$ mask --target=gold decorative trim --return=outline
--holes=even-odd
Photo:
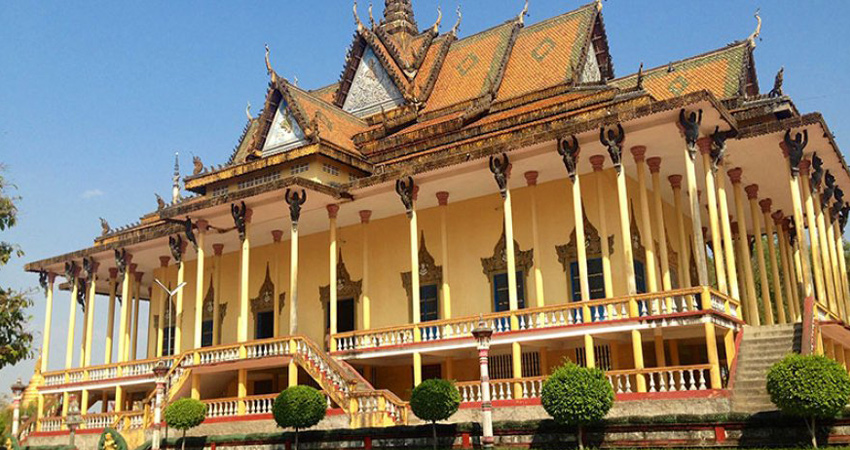
[[[261,286],[257,297],[250,299],[251,311],[253,313],[273,311],[274,307],[274,284],[271,280],[269,263],[267,261],[265,278],[263,283]],[[283,310],[284,304],[285,294],[281,292],[278,313]]]
[[[359,303],[362,292],[362,280],[352,281],[346,267],[340,250],[337,265],[337,299],[343,299],[352,298]],[[323,309],[327,310],[330,300],[330,285],[320,286],[320,299]]]
[[[436,284],[439,292],[443,277],[442,270],[442,266],[436,266],[434,258],[427,249],[424,231],[420,235],[420,240],[418,256],[419,266],[420,286],[425,285],[431,285]],[[412,275],[410,271],[400,273],[403,286],[407,294],[408,299],[408,303],[412,303]]]
[[[598,231],[589,220],[583,209],[583,220],[585,232],[585,246],[588,259],[602,258],[602,241]],[[569,264],[578,260],[577,251],[576,231],[574,226],[567,244],[560,245],[556,245],[555,248],[559,260],[565,272],[568,272]],[[609,256],[613,255],[615,237],[613,234],[608,237]]]

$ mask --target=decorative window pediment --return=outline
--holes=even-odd
[[[487,258],[481,258],[482,268],[485,275],[490,279],[495,274],[507,271],[506,237],[504,227],[501,236],[494,248],[493,255]],[[516,257],[516,268],[527,274],[533,264],[533,248],[525,251],[521,250],[519,245],[514,239],[514,249]]]
[[[213,320],[215,295],[213,283],[213,277],[211,276],[208,290],[204,297],[202,315],[204,321]],[[225,314],[226,316],[227,305],[226,303],[219,303],[219,322],[223,321]]]
[[[273,311],[274,307],[274,284],[271,279],[269,265],[267,262],[265,278],[263,283],[261,286],[257,297],[250,299],[251,311],[253,313]],[[278,313],[283,310],[284,305],[285,293],[281,293]]]
[[[602,258],[602,241],[598,231],[589,220],[586,214],[583,214],[583,220],[585,235],[585,246],[588,259],[598,258]],[[578,260],[577,251],[576,231],[575,227],[570,235],[570,239],[567,244],[555,246],[559,261],[566,272],[570,263]],[[614,235],[609,235],[608,242],[609,256],[613,254],[614,250]]]
[[[166,299],[166,305],[164,313],[164,319],[165,317],[164,326],[166,327],[170,327],[175,325],[175,320],[174,316],[176,312],[176,302],[173,298],[169,303]]]
[[[427,249],[424,232],[420,234],[420,241],[418,254],[419,268],[419,278],[420,286],[431,285],[441,286],[442,282],[442,266],[436,266],[434,258]],[[409,301],[412,301],[412,275],[410,271],[401,273],[401,278],[403,286],[407,294]]]
[[[353,281],[348,272],[343,259],[341,251],[340,250],[337,266],[337,299],[353,298],[355,301],[359,301],[362,291],[362,280]],[[324,308],[330,301],[330,285],[320,286],[320,301]]]
[[[371,47],[367,47],[364,52],[343,105],[343,110],[359,117],[365,117],[379,112],[383,109],[389,110],[404,104],[404,97],[387,71],[383,66]]]
[[[632,204],[631,211],[631,217],[630,226],[632,245],[633,257],[641,262],[645,262],[645,248],[642,243],[641,234],[636,222],[636,218],[633,205]]]

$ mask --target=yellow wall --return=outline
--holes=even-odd
[[[495,194],[449,204],[447,208],[448,238],[453,317],[471,316],[493,310],[490,284],[482,269],[481,258],[491,257],[502,230],[503,215],[501,197]],[[370,292],[372,329],[410,323],[410,305],[401,280],[401,273],[409,270],[408,218],[400,211],[400,215],[373,221],[368,225],[370,240]],[[537,185],[540,262],[546,304],[565,303],[568,298],[567,279],[554,247],[567,243],[574,226],[572,203],[568,181],[564,179]],[[299,307],[299,332],[320,343],[324,342],[324,314],[319,296],[319,287],[329,284],[328,233],[324,232],[300,237]],[[626,272],[622,259],[614,169],[581,177],[585,214],[598,229],[599,206],[596,200],[596,183],[605,183],[608,233],[615,235],[612,269],[614,274]],[[239,254],[235,241],[226,246],[222,257],[221,302],[228,305],[222,328],[222,344],[234,343],[237,338]],[[362,279],[362,229],[360,224],[339,229],[339,247],[352,280]],[[513,189],[515,238],[523,251],[530,249],[532,244],[530,188]],[[193,346],[195,274],[194,250],[188,249],[185,278],[182,352]],[[427,247],[440,266],[444,258],[440,253],[440,210],[435,207],[418,212],[420,231],[424,233]],[[256,297],[265,276],[266,265],[275,257],[274,246],[270,244],[251,248],[250,298]],[[289,285],[289,241],[280,243],[278,274],[272,274],[272,280],[280,285],[280,291],[286,293]],[[672,206],[665,203],[665,216],[668,239],[673,249],[679,253],[676,220]],[[629,179],[627,185],[639,230],[641,225],[637,181]],[[281,335],[288,335],[290,298],[287,293],[284,308],[280,313]],[[624,277],[614,276],[614,296],[625,295],[626,289]],[[527,304],[535,305],[535,296],[533,282],[527,278]],[[362,305],[357,298],[356,315],[358,328],[362,326]],[[166,276],[176,285],[176,267],[170,266]],[[206,262],[205,285],[212,271],[212,256]],[[254,337],[254,317],[249,317],[249,338]],[[156,332],[151,330],[147,337],[154,348]],[[313,162],[310,169],[321,169],[321,163]],[[643,245],[650,245],[642,229]]]

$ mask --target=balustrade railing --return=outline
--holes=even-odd
[[[581,302],[575,302],[474,316],[413,324],[370,330],[361,330],[333,335],[339,351],[387,348],[417,342],[426,342],[471,337],[471,332],[482,321],[497,334],[513,331],[535,330],[592,323],[601,323],[632,318],[644,318],[709,309],[739,318],[740,305],[738,301],[708,287],[697,287],[663,292]]]
[[[490,400],[507,400],[522,399],[539,398],[545,377],[529,377],[531,378],[511,379],[491,379],[489,383],[490,385]],[[460,393],[462,402],[479,402],[483,401],[480,381],[464,382],[455,384]],[[522,394],[520,398],[515,398],[514,385],[520,384]]]
[[[64,419],[61,417],[45,417],[40,420],[41,428],[40,426],[41,431],[46,432],[50,432],[59,431],[64,428]]]
[[[113,413],[87,414],[83,416],[85,429],[101,429],[113,426],[119,413]]]

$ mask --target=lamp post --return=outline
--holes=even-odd
[[[67,415],[65,419],[65,423],[69,430],[69,446],[75,447],[75,432],[83,422],[76,395],[72,395],[70,399],[69,407]]]
[[[152,443],[152,450],[159,450],[161,443],[162,400],[165,383],[165,377],[168,371],[168,368],[164,361],[160,360],[153,368],[153,372],[155,376],[156,387],[154,403],[154,417]]]
[[[489,351],[493,330],[485,324],[483,320],[479,319],[478,326],[471,332],[479,344],[477,346],[479,354],[480,371],[482,402],[482,444],[484,448],[492,448],[494,444],[492,416],[492,406],[490,396],[489,369],[488,361],[489,355]]]
[[[17,437],[19,432],[20,420],[20,406],[23,392],[26,387],[22,382],[20,377],[16,381],[11,387],[13,395],[13,410],[12,433],[13,436]]]

